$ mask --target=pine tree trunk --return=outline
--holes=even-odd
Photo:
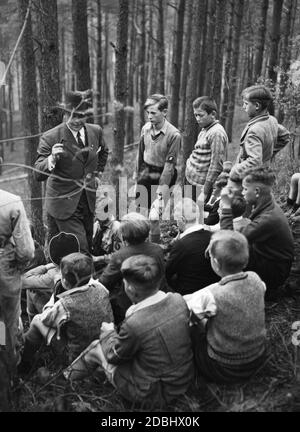
[[[124,108],[126,104],[127,96],[127,56],[128,34],[128,21],[129,7],[128,0],[120,0],[119,5],[119,13],[117,27],[116,59],[115,72],[115,100],[114,117],[115,121],[114,138],[112,149],[111,165],[112,167],[112,184],[117,185],[119,174],[119,169],[123,164],[125,133],[125,112]],[[116,186],[117,198],[117,208],[116,217],[119,218],[119,210],[118,206],[119,202],[119,192],[120,192]]]
[[[219,109],[220,107],[221,91],[222,83],[222,78],[223,58],[225,39],[225,22],[224,15],[226,15],[226,7],[227,3],[226,0],[217,0],[216,27],[214,43],[215,47],[214,63],[213,70],[214,68],[213,83],[213,87],[210,92],[210,95],[212,95]]]
[[[205,83],[205,79],[206,69],[207,64],[206,51],[207,47],[206,46],[208,34],[207,35],[208,29],[208,12],[209,0],[205,0],[202,2],[203,6],[203,17],[201,25],[202,29],[201,34],[201,45],[200,66],[198,76],[198,84],[197,89],[198,87],[197,95],[203,95]]]
[[[185,35],[185,40],[183,58],[183,64],[181,76],[181,86],[180,95],[182,103],[182,112],[180,124],[181,124],[183,129],[185,120],[186,106],[186,97],[187,85],[190,71],[189,64],[190,55],[191,47],[191,30],[193,17],[193,13],[194,7],[193,9],[194,0],[190,0],[188,3],[187,16],[187,21]]]
[[[281,49],[280,63],[281,69],[279,89],[279,100],[282,100],[285,94],[287,87],[289,78],[287,74],[290,67],[291,59],[291,51],[293,28],[293,16],[295,16],[295,5],[298,0],[286,0],[285,11],[282,29],[283,39]],[[284,121],[284,110],[282,106],[279,106],[277,117],[280,124]]]
[[[76,77],[76,84],[77,90],[84,90],[91,89],[91,80],[89,58],[88,33],[87,24],[87,0],[72,0],[72,11],[73,33],[73,49],[74,69]]]
[[[129,40],[130,42],[129,59],[128,82],[128,99],[126,115],[126,144],[128,145],[134,142],[134,87],[135,63],[135,58],[136,36],[136,29],[134,23],[135,18],[136,20],[136,0],[131,3],[132,10],[131,8],[130,36]]]
[[[103,64],[102,53],[102,15],[101,0],[98,0],[97,5],[97,99],[96,97],[97,103],[97,122],[101,127],[103,122],[102,115],[102,99],[103,95],[102,90],[102,79],[103,67],[102,62]]]
[[[52,110],[61,99],[60,86],[58,36],[57,7],[57,0],[50,1],[44,0],[37,0],[37,15],[39,48],[38,57],[39,55],[38,64],[40,79],[40,95],[41,117],[41,127],[43,132],[61,123],[62,119],[62,114],[60,110]]]
[[[21,51],[22,77],[22,114],[23,132],[25,136],[35,135],[39,133],[38,112],[38,99],[36,83],[36,69],[32,31],[31,15],[30,14],[22,40]],[[43,244],[44,240],[43,211],[42,210],[42,188],[41,183],[36,181],[33,176],[34,172],[28,169],[28,180],[31,202],[31,219],[35,228],[36,239]],[[26,165],[32,167],[37,156],[37,149],[39,142],[38,138],[27,139],[25,150],[25,161]],[[18,0],[20,22],[24,22],[29,0]]]
[[[206,50],[205,54],[206,62],[205,84],[204,83],[203,93],[208,96],[212,94],[213,82],[214,68],[213,70],[214,64],[214,57],[215,53],[214,40],[216,24],[216,0],[209,0],[209,8],[208,19],[209,21],[207,38],[206,45]]]
[[[146,17],[145,4],[145,0],[141,0],[141,7],[142,8],[141,15],[141,34],[140,38],[139,59],[140,78],[139,83],[139,94],[140,116],[140,128],[143,126],[145,117],[143,107],[145,102],[146,96],[146,92],[147,86],[145,74],[145,66],[146,60],[145,62],[146,48]]]
[[[164,4],[165,4],[164,0],[158,0],[158,22],[157,37],[158,67],[157,80],[158,78],[157,88],[159,93],[164,94],[165,92],[165,49],[164,26]]]
[[[226,47],[224,63],[223,89],[222,96],[222,103],[220,111],[220,121],[223,126],[225,126],[226,121],[228,113],[229,94],[230,84],[231,70],[232,48],[233,26],[234,7],[232,2],[229,7],[228,16],[227,14],[228,20],[226,35]]]
[[[190,72],[190,76],[188,81],[186,99],[186,104],[185,125],[183,139],[183,154],[182,177],[184,179],[185,167],[186,161],[190,155],[194,146],[197,133],[197,125],[194,117],[192,103],[195,98],[195,89],[197,85],[198,72],[200,63],[200,55],[198,41],[198,37],[200,25],[202,17],[202,4],[197,0],[194,4],[192,27],[191,52],[190,62],[191,66]]]
[[[108,76],[109,70],[109,17],[108,13],[105,13],[105,49],[103,75],[103,85],[104,93],[105,113],[107,114],[109,110],[110,90],[109,84],[110,86],[110,84]],[[105,119],[105,123],[106,125],[108,121],[108,117],[106,114]]]
[[[230,142],[232,138],[232,130],[234,114],[235,103],[236,93],[238,81],[238,69],[240,49],[240,40],[243,17],[244,0],[238,0],[234,5],[234,18],[233,22],[234,28],[233,47],[232,54],[232,61],[231,74],[230,87],[228,109],[228,115],[226,121],[226,131]]]
[[[256,50],[254,70],[254,79],[257,80],[262,74],[263,55],[264,53],[265,41],[267,25],[267,16],[269,4],[269,0],[262,0],[261,13],[261,17],[259,25],[257,31],[257,35]]]
[[[270,36],[270,44],[271,42],[270,50],[270,54],[268,68],[268,78],[274,82],[272,83],[277,83],[277,71],[274,69],[279,65],[278,58],[279,47],[280,37],[280,27],[282,11],[283,4],[283,0],[273,0],[273,7],[272,24]]]
[[[175,32],[175,38],[173,58],[172,66],[171,87],[170,116],[170,121],[174,126],[178,127],[179,112],[180,90],[180,82],[181,74],[182,58],[183,38],[184,22],[185,4],[185,0],[180,0],[177,9],[177,22]]]

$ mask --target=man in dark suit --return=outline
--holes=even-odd
[[[92,243],[93,223],[97,187],[100,183],[102,173],[104,170],[108,155],[108,150],[103,138],[102,130],[100,126],[86,123],[88,117],[92,112],[90,99],[91,95],[88,91],[84,92],[67,92],[65,104],[59,105],[65,112],[63,123],[49,130],[42,135],[38,149],[38,156],[34,166],[36,170],[36,180],[41,181],[47,180],[45,200],[48,224],[48,239],[62,231],[75,234],[79,240],[81,252],[90,252]]]

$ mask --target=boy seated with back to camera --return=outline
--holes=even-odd
[[[248,379],[265,362],[266,340],[264,297],[266,288],[265,284],[256,273],[242,270],[247,266],[249,255],[247,239],[239,232],[226,230],[222,230],[213,234],[207,250],[213,270],[221,277],[220,281],[194,293],[183,296],[189,308],[193,313],[195,322],[192,328],[192,338],[196,367],[199,375],[209,381],[220,383],[228,383]]]
[[[153,256],[137,255],[126,259],[122,264],[121,270],[124,280],[125,291],[133,304],[128,310],[118,334],[112,323],[103,323],[101,328],[100,339],[94,341],[64,372],[65,377],[72,380],[81,379],[100,366],[104,369],[108,379],[127,400],[134,402],[141,402],[146,401],[160,404],[169,403],[183,394],[188,388],[194,376],[193,358],[190,335],[189,322],[189,310],[181,295],[176,293],[165,293],[160,290],[163,271]]]

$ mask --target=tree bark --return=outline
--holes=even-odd
[[[272,83],[277,83],[277,71],[274,69],[279,65],[278,58],[279,47],[280,37],[280,27],[282,11],[283,4],[283,0],[273,0],[273,6],[272,23],[270,37],[270,54],[268,68],[268,78],[274,82]]]
[[[134,142],[134,78],[136,66],[135,63],[136,32],[134,21],[136,18],[136,0],[131,3],[132,10],[131,8],[130,36],[129,64],[128,75],[128,98],[126,116],[126,144],[128,145]]]
[[[216,0],[209,0],[209,6],[208,19],[209,21],[207,38],[205,55],[206,61],[206,71],[204,81],[205,83],[203,89],[204,94],[209,96],[212,92],[213,85],[214,65],[214,59],[215,51],[214,42],[216,23]]]
[[[239,62],[240,46],[240,40],[243,17],[244,0],[239,0],[235,3],[234,1],[234,22],[233,20],[234,28],[233,48],[232,55],[232,63],[231,74],[230,87],[228,109],[228,115],[226,121],[226,130],[230,142],[232,138],[232,130],[235,104],[236,92],[238,85],[238,76],[239,72],[238,67]]]
[[[214,98],[219,110],[220,108],[221,93],[222,81],[223,57],[225,40],[225,23],[224,14],[226,17],[226,7],[227,3],[226,0],[217,0],[216,27],[214,42],[215,47],[214,64],[213,68],[214,72],[213,79],[213,87],[210,92],[210,95]]]
[[[88,38],[87,19],[87,0],[72,0],[72,11],[73,31],[73,35],[74,69],[76,77],[76,84],[77,90],[84,90],[91,89],[91,81],[90,70]]]
[[[164,26],[164,15],[165,11],[164,4],[165,4],[164,0],[158,0],[158,21],[157,36],[158,68],[157,79],[158,77],[158,84],[157,88],[159,93],[164,94],[165,92],[165,49]]]
[[[187,21],[185,35],[185,42],[183,58],[183,64],[181,76],[181,84],[180,95],[182,103],[182,117],[181,122],[182,128],[184,125],[186,109],[186,94],[187,86],[189,75],[190,70],[189,65],[191,46],[191,31],[193,16],[193,6],[194,0],[190,0],[188,3],[187,16]]]
[[[145,74],[145,66],[146,44],[146,17],[145,4],[145,0],[141,0],[141,7],[142,8],[141,15],[141,33],[140,37],[139,58],[139,68],[140,72],[139,89],[139,94],[140,116],[140,128],[143,126],[145,117],[143,107],[145,102],[146,96],[146,92],[147,86]]]
[[[184,177],[186,161],[191,153],[194,146],[197,133],[197,125],[194,117],[192,103],[195,98],[195,89],[197,85],[198,72],[200,63],[200,54],[198,42],[198,37],[200,25],[202,17],[202,6],[201,2],[197,0],[194,4],[192,27],[191,52],[190,65],[191,63],[190,75],[187,87],[186,102],[185,127],[183,138],[183,155],[182,178]]]
[[[267,26],[267,16],[269,4],[269,0],[262,0],[261,13],[260,11],[261,17],[257,32],[256,52],[255,56],[254,75],[254,79],[257,80],[261,76],[262,72],[263,56],[264,52],[266,32]]]
[[[103,58],[102,41],[102,15],[101,0],[98,0],[97,5],[97,99],[96,97],[97,103],[97,122],[101,127],[103,122],[102,115],[102,85],[103,61],[102,56]]]
[[[175,38],[173,58],[172,66],[171,87],[170,116],[170,121],[174,126],[178,127],[179,113],[180,91],[180,82],[181,74],[182,58],[183,38],[184,22],[185,4],[185,0],[180,0],[177,9],[177,22],[175,32]]]
[[[112,155],[111,159],[112,173],[112,184],[117,185],[119,174],[118,170],[123,164],[125,133],[125,112],[124,108],[127,100],[127,61],[128,27],[128,21],[129,7],[128,0],[120,0],[119,5],[119,11],[117,27],[117,42],[115,51],[116,53],[115,80],[115,105],[114,114],[115,120],[114,139],[112,147]],[[118,203],[119,205],[119,191],[116,187],[117,197],[117,219],[119,215]]]
[[[56,126],[62,121],[62,115],[61,110],[53,109],[61,99],[60,87],[58,35],[57,8],[57,0],[50,1],[44,0],[36,0],[37,10],[38,33],[37,40],[39,41],[38,64],[40,79],[40,95],[41,117],[41,124],[42,132]]]

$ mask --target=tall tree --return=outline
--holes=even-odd
[[[158,81],[157,87],[159,92],[163,94],[165,93],[165,45],[164,30],[165,0],[158,0],[158,16],[157,39],[157,50],[158,54],[157,58],[158,62],[158,71],[157,75]]]
[[[186,24],[184,50],[183,59],[183,63],[181,75],[181,84],[180,95],[182,103],[182,117],[181,124],[184,125],[186,109],[186,93],[189,74],[190,70],[189,65],[190,54],[191,48],[191,32],[193,17],[193,6],[194,0],[189,0],[187,7],[187,20]]]
[[[204,80],[205,83],[203,87],[203,91],[205,95],[209,95],[212,91],[213,84],[214,66],[214,55],[215,53],[214,40],[216,24],[216,0],[209,0],[208,17],[208,31],[207,38],[205,46],[206,70]]]
[[[102,13],[101,0],[98,0],[97,3],[97,113],[100,117],[97,117],[97,123],[102,126],[102,86],[103,60],[102,37]]]
[[[170,121],[173,125],[178,126],[179,109],[180,93],[180,82],[181,74],[182,58],[183,38],[184,22],[185,4],[185,0],[179,0],[178,6],[176,11],[177,13],[177,22],[175,32],[175,39],[173,57],[172,66],[171,87],[172,88],[170,106]]]
[[[244,0],[239,0],[234,3],[234,18],[233,22],[234,30],[233,44],[232,57],[232,61],[230,87],[228,109],[228,115],[226,121],[226,130],[228,135],[229,141],[231,141],[232,135],[232,130],[234,114],[235,102],[236,94],[238,86],[238,82],[239,70],[238,71],[240,48],[240,43],[242,24],[243,18]]]
[[[62,118],[61,112],[52,109],[61,98],[60,88],[58,33],[57,10],[57,0],[53,0],[50,2],[46,0],[36,0],[37,21],[38,25],[37,31],[39,44],[38,59],[38,66],[40,78],[40,95],[41,117],[41,127],[43,131],[50,129],[60,123]]]
[[[72,0],[72,10],[73,32],[73,37],[74,67],[76,78],[76,84],[77,90],[85,90],[91,88],[90,63],[89,54],[88,37],[87,14],[87,0]]]
[[[269,0],[262,0],[261,4],[259,24],[257,30],[256,47],[254,71],[254,78],[256,81],[260,75],[261,77],[262,69],[263,57],[264,51],[266,34],[267,24],[267,16],[269,4]]]
[[[115,117],[115,133],[112,148],[112,156],[111,160],[112,170],[112,180],[113,184],[117,185],[118,175],[117,167],[122,166],[124,153],[125,129],[125,112],[124,108],[126,104],[127,96],[127,55],[128,33],[128,21],[129,7],[128,0],[120,0],[119,5],[119,11],[117,27],[117,40],[115,52],[116,54],[115,77],[115,109],[114,113]],[[120,192],[117,187],[117,198]],[[117,208],[117,216],[118,214],[118,206]]]
[[[185,127],[183,138],[183,166],[182,177],[184,177],[185,165],[188,158],[192,151],[197,133],[197,127],[193,112],[192,102],[195,98],[195,89],[197,85],[198,72],[200,63],[200,54],[198,42],[198,37],[200,25],[202,17],[202,9],[203,5],[197,0],[194,4],[192,27],[191,51],[190,62],[191,66],[190,71],[190,75],[187,87],[186,102]]]
[[[287,73],[290,67],[291,59],[292,38],[293,34],[294,27],[293,22],[295,16],[297,0],[287,0],[285,9],[284,18],[282,24],[282,30],[283,38],[281,48],[280,63],[281,71],[280,75],[279,96],[280,101],[284,96],[287,88],[288,82],[288,77]],[[284,108],[280,105],[278,109],[277,117],[279,122],[282,123],[284,119]]]
[[[268,75],[269,79],[276,83],[277,79],[277,74],[276,67],[279,66],[278,57],[279,50],[280,34],[280,27],[282,11],[283,4],[283,0],[273,0],[273,6],[272,23],[270,35],[270,54],[268,68]]]
[[[146,60],[146,15],[145,0],[141,0],[141,26],[139,46],[139,95],[140,117],[140,128],[144,123],[144,111],[143,106],[145,102],[147,89],[146,74],[145,66]]]
[[[222,100],[220,112],[220,120],[223,126],[225,126],[226,120],[228,113],[229,95],[231,72],[232,46],[233,32],[234,4],[235,3],[231,2],[228,9],[227,14],[227,19],[226,42],[226,46],[224,62],[223,88],[222,95]]]
[[[136,38],[137,33],[134,21],[136,18],[136,0],[130,3],[131,8],[130,33],[129,41],[130,45],[129,54],[128,79],[128,99],[126,115],[126,145],[133,143],[134,139],[134,77],[136,66],[135,56]]]
[[[210,95],[213,97],[217,104],[218,108],[220,108],[221,91],[222,83],[222,76],[223,60],[225,37],[225,24],[224,13],[226,16],[226,0],[217,0],[216,10],[217,8],[216,17],[216,28],[214,42],[215,47],[214,64],[213,68],[214,72],[213,77],[213,87],[210,91]]]

